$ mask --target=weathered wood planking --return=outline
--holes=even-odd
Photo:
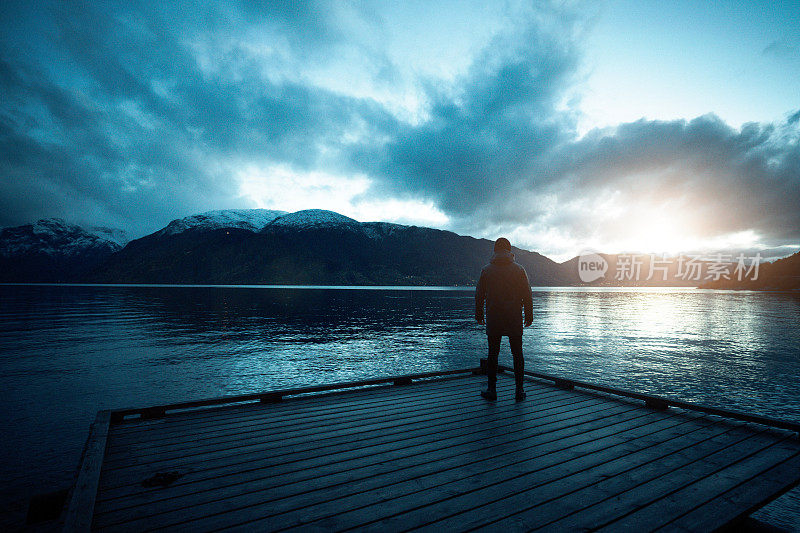
[[[497,402],[486,402],[478,394],[486,378],[466,370],[447,377],[431,376],[407,386],[403,378],[392,378],[395,385],[292,398],[276,403],[256,403],[170,413],[170,407],[151,410],[126,410],[126,415],[165,412],[164,418],[123,420],[110,426],[89,515],[92,529],[104,531],[199,530],[403,530],[414,528],[446,530],[619,529],[709,530],[736,521],[800,481],[800,442],[794,432],[745,421],[761,418],[745,414],[737,420],[665,405],[646,396],[628,392],[623,400],[600,391],[572,390],[569,380],[557,380],[558,387],[536,380],[527,381],[528,400],[518,403],[513,400],[513,379],[499,375]],[[179,476],[166,486],[147,488],[141,483],[157,473],[176,472]]]
[[[92,523],[102,466],[106,448],[111,416],[111,411],[103,410],[98,413],[94,422],[91,427],[76,480],[71,492],[69,503],[67,507],[64,519],[64,531],[84,531],[89,530]]]

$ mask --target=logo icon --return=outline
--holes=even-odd
[[[589,283],[603,277],[608,270],[608,263],[603,257],[596,253],[591,251],[583,251],[578,257],[578,273],[582,282]]]

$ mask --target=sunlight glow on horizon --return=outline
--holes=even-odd
[[[241,198],[254,207],[289,211],[323,208],[334,211],[362,222],[387,222],[431,227],[493,240],[500,236],[508,236],[515,246],[540,253],[558,262],[563,262],[587,250],[613,254],[640,253],[674,256],[693,253],[711,254],[734,250],[766,249],[759,234],[751,229],[719,235],[710,235],[704,231],[701,214],[676,207],[668,202],[657,205],[631,201],[618,192],[574,205],[571,209],[586,210],[593,232],[581,237],[579,230],[535,223],[514,228],[494,228],[490,233],[474,231],[467,226],[454,227],[454,222],[431,201],[409,198],[389,198],[370,194],[371,179],[364,175],[349,177],[317,171],[298,171],[285,165],[264,165],[250,164],[238,173]],[[795,250],[788,246],[786,256]],[[557,201],[551,208],[558,209]]]
[[[507,235],[515,246],[539,252],[558,262],[566,261],[586,251],[614,254],[651,254],[672,256],[700,254],[704,256],[737,251],[770,249],[762,243],[762,236],[752,229],[716,235],[704,231],[704,222],[698,214],[652,205],[635,205],[627,208],[624,204],[605,199],[597,203],[603,207],[590,213],[591,220],[584,233],[579,229],[566,230],[558,227],[533,224],[498,233]],[[797,246],[786,246],[786,256],[796,251]],[[485,235],[491,239],[497,236]]]
[[[376,197],[369,194],[371,180],[363,175],[348,177],[317,171],[298,172],[285,165],[270,165],[263,168],[256,165],[249,165],[238,173],[241,197],[258,208],[273,209],[291,212],[307,209],[328,209],[362,222],[386,222],[447,228],[451,220],[432,202],[415,199]]]
[[[800,45],[795,4],[753,0],[733,3],[659,2],[652,0],[604,0],[595,3],[510,1],[500,6],[474,0],[413,1],[401,3],[319,3],[312,6],[215,2],[214,16],[204,16],[202,3],[190,14],[160,4],[92,3],[65,9],[32,9],[24,3],[10,3],[0,43],[7,72],[3,108],[11,140],[0,197],[7,205],[0,225],[12,227],[50,216],[93,226],[117,226],[134,236],[156,231],[176,218],[224,208],[328,209],[362,221],[382,221],[425,226],[488,239],[506,236],[522,247],[555,258],[571,258],[587,248],[609,253],[673,253],[725,249],[771,250],[772,255],[800,247],[800,114],[796,88],[800,83]],[[65,20],[75,26],[67,35],[84,37],[73,41],[62,36]]]

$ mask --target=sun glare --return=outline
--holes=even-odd
[[[751,230],[713,236],[704,235],[703,228],[691,223],[685,218],[676,213],[668,217],[647,217],[641,220],[631,221],[629,232],[623,237],[615,248],[620,252],[665,254],[672,255],[683,253],[715,253],[727,250],[744,249],[757,247],[760,239],[758,234]]]
[[[648,217],[638,221],[632,221],[629,233],[625,241],[627,251],[649,253],[678,253],[687,249],[688,242],[696,240],[679,217]]]

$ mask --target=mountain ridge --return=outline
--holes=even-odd
[[[256,232],[236,227],[222,228],[197,227],[169,234],[160,231],[132,241],[84,279],[93,282],[138,283],[209,283],[232,284],[459,285],[472,284],[491,255],[492,241],[464,236],[443,230],[381,222],[360,222],[331,211],[321,210],[304,210],[277,217]],[[557,263],[535,252],[515,248],[519,260],[532,274],[534,284],[559,285],[565,282]]]
[[[232,227],[257,231],[261,229],[276,218],[288,213],[284,211],[261,209],[232,209],[230,210],[217,210],[205,212],[173,220],[163,228],[154,233],[161,234],[176,234],[185,231],[198,228],[213,229],[219,229]]]
[[[732,276],[728,279],[723,278],[702,284],[700,288],[714,289],[759,290],[800,290],[800,251],[787,257],[781,258],[771,262],[761,263],[757,276],[750,276],[740,280]]]
[[[75,224],[70,224],[59,218],[51,218],[20,226],[0,229],[0,281],[9,282],[44,281],[63,282],[72,281],[95,268],[112,254],[121,250],[128,241],[127,237],[122,230],[104,227],[96,227],[84,228]]]
[[[472,285],[491,256],[493,242],[443,230],[385,222],[361,222],[329,210],[313,209],[290,212],[262,209],[237,209],[209,211],[173,220],[163,228],[131,242],[121,231],[110,228],[84,228],[54,218],[0,231],[0,282],[39,282],[271,284],[350,285]],[[659,280],[647,254],[633,254],[641,259],[641,278],[631,280],[619,275],[628,254],[597,254],[606,264],[605,276],[587,282],[579,276],[579,255],[560,264],[534,251],[513,248],[519,262],[527,269],[532,286],[699,286],[703,288],[796,289],[800,278],[800,259],[764,264],[760,282],[722,280],[706,281],[709,262],[700,262],[702,277],[695,280],[682,279],[674,261]]]

